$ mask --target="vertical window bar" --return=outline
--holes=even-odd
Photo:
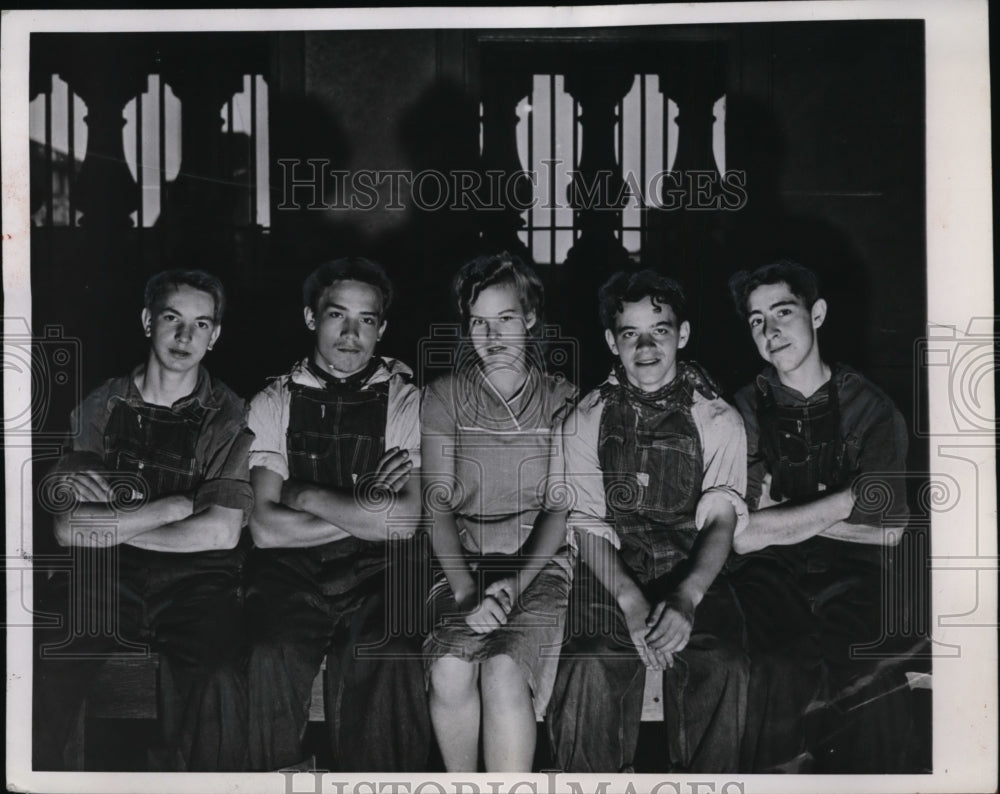
[[[226,181],[229,185],[233,185],[235,168],[237,160],[234,143],[235,139],[234,130],[234,100],[231,96],[226,105],[227,115],[227,134],[224,139],[222,162]]]
[[[618,149],[618,164],[619,170],[622,170],[622,165],[625,159],[624,154],[624,100],[620,99],[617,106],[617,127]],[[624,212],[619,212],[619,240],[624,242]]]
[[[666,171],[672,166],[669,160],[669,140],[671,132],[670,127],[670,103],[668,95],[663,94],[663,105],[662,114],[663,118],[662,127],[663,131],[662,138],[662,156],[663,170]]]
[[[250,75],[250,119],[249,170],[249,226],[257,226],[257,177],[256,173],[257,159],[257,102],[256,85],[257,75]]]
[[[549,181],[550,225],[549,241],[550,245],[550,257],[549,261],[551,265],[556,265],[556,214],[555,205],[556,183],[555,173],[551,173]],[[550,133],[549,154],[550,160],[555,160],[556,146],[556,95],[555,74],[550,74],[549,78],[550,88]]]
[[[640,92],[639,100],[640,104],[640,178],[639,182],[640,188],[640,193],[638,197],[640,230],[640,256],[646,245],[647,212],[645,190],[647,189],[646,162],[646,75],[641,73],[639,82]]]
[[[573,144],[572,151],[572,170],[577,171],[579,162],[579,126],[580,116],[578,101],[574,98],[573,102],[572,125],[573,132],[572,137]],[[575,243],[578,239],[579,235],[577,220],[577,212],[574,208],[573,217],[573,238]]]
[[[75,226],[74,188],[75,174],[75,137],[74,94],[73,90],[67,90],[68,145],[68,162],[67,177],[68,209],[69,215],[68,226]]]
[[[46,203],[47,215],[46,226],[53,227],[54,203],[53,169],[52,126],[52,115],[51,78],[49,90],[45,92],[45,163],[46,185]]]
[[[165,145],[165,131],[166,124],[165,103],[165,82],[161,73],[158,82],[158,134],[160,201],[160,213],[162,217],[165,206],[166,190]]]
[[[143,160],[143,141],[142,90],[136,95],[136,167],[137,181],[139,196],[139,201],[137,213],[137,228],[142,229],[144,226],[144,203],[145,193],[144,189]]]
[[[527,140],[528,168],[529,173],[534,173],[533,125],[534,105],[534,101],[533,84],[528,95],[528,102],[529,110],[527,120],[528,129]],[[530,209],[526,212],[527,230],[527,243],[529,255],[532,260],[535,260],[533,242],[533,228],[532,213]]]

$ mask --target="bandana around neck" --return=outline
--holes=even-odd
[[[712,399],[718,395],[719,389],[705,371],[697,364],[682,361],[677,363],[677,372],[673,380],[654,392],[646,392],[631,384],[620,360],[614,363],[614,373],[620,387],[629,397],[639,402],[654,406],[662,406],[669,403],[691,404],[695,389],[707,398]]]

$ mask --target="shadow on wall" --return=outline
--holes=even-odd
[[[736,167],[746,170],[747,206],[739,212],[721,213],[718,276],[723,289],[730,274],[786,257],[811,268],[819,278],[822,295],[831,306],[821,334],[823,355],[829,361],[846,361],[864,372],[868,368],[870,343],[867,330],[870,323],[871,263],[865,262],[849,234],[828,219],[799,212],[780,191],[784,170],[788,139],[771,112],[760,103],[734,96],[727,106],[727,126],[735,132]],[[727,348],[735,363],[720,375],[732,389],[749,380],[761,365],[745,324],[737,318],[726,293],[726,308],[737,323],[725,322],[742,341]],[[712,344],[727,350],[722,339]]]
[[[425,90],[400,118],[396,134],[408,168],[415,176],[411,197],[404,197],[408,204],[406,222],[375,242],[376,252],[393,279],[399,299],[390,321],[396,327],[386,336],[386,351],[410,362],[417,362],[418,340],[427,336],[432,324],[456,322],[458,315],[451,298],[451,281],[459,267],[473,257],[488,250],[480,237],[481,217],[475,206],[461,207],[460,188],[451,176],[457,172],[481,172],[482,164],[479,152],[479,103],[462,85],[441,80]]]

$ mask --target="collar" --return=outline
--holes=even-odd
[[[373,356],[362,370],[346,377],[342,378],[329,374],[317,366],[310,355],[306,360],[306,369],[328,390],[338,392],[353,392],[362,389],[374,375],[384,364],[379,357]]]
[[[394,378],[399,377],[408,382],[413,378],[413,371],[401,361],[391,358],[376,356],[372,360],[375,364],[373,370],[358,388],[363,389]],[[293,383],[312,388],[322,389],[326,387],[326,382],[315,372],[316,368],[310,364],[312,354],[296,362],[288,373],[278,378],[286,378]]]
[[[759,393],[766,395],[781,392],[800,402],[811,402],[826,399],[828,392],[832,389],[839,391],[847,379],[858,374],[854,369],[839,362],[830,365],[831,373],[829,380],[822,385],[808,398],[804,397],[799,391],[782,383],[776,370],[772,365],[768,365],[755,377],[755,384]]]
[[[221,403],[212,386],[212,379],[208,372],[203,366],[199,365],[197,381],[194,391],[188,395],[175,401],[168,409],[176,411],[191,408],[200,408],[206,410],[216,410],[221,407]],[[118,398],[124,400],[133,406],[152,405],[144,400],[135,382],[137,376],[145,370],[145,364],[139,364],[126,377],[125,393]],[[168,406],[154,406],[162,409]]]

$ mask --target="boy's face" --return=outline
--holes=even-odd
[[[221,331],[221,325],[215,322],[215,301],[210,293],[182,284],[171,291],[154,307],[142,309],[142,323],[147,336],[151,341],[151,352],[162,369],[179,373],[187,372],[197,367],[207,352],[215,343]]]
[[[751,292],[747,300],[748,320],[752,336],[762,358],[774,366],[780,375],[790,375],[806,365],[821,363],[816,332],[825,319],[826,303],[821,298],[810,308],[806,307],[804,300],[793,293],[786,283],[780,282],[775,284],[761,285]]]
[[[315,312],[309,306],[303,310],[307,327],[315,333],[315,362],[336,377],[346,377],[362,370],[374,355],[375,347],[387,325],[381,320],[382,298],[380,290],[366,283],[352,280],[340,280],[327,287],[320,297]]]
[[[605,331],[607,344],[611,350],[621,361],[628,379],[632,385],[646,392],[653,392],[670,383],[677,374],[677,350],[686,346],[690,332],[690,327],[687,321],[679,323],[672,307],[654,302],[650,296],[635,302],[624,302],[622,311],[616,315],[614,333],[610,330]]]

